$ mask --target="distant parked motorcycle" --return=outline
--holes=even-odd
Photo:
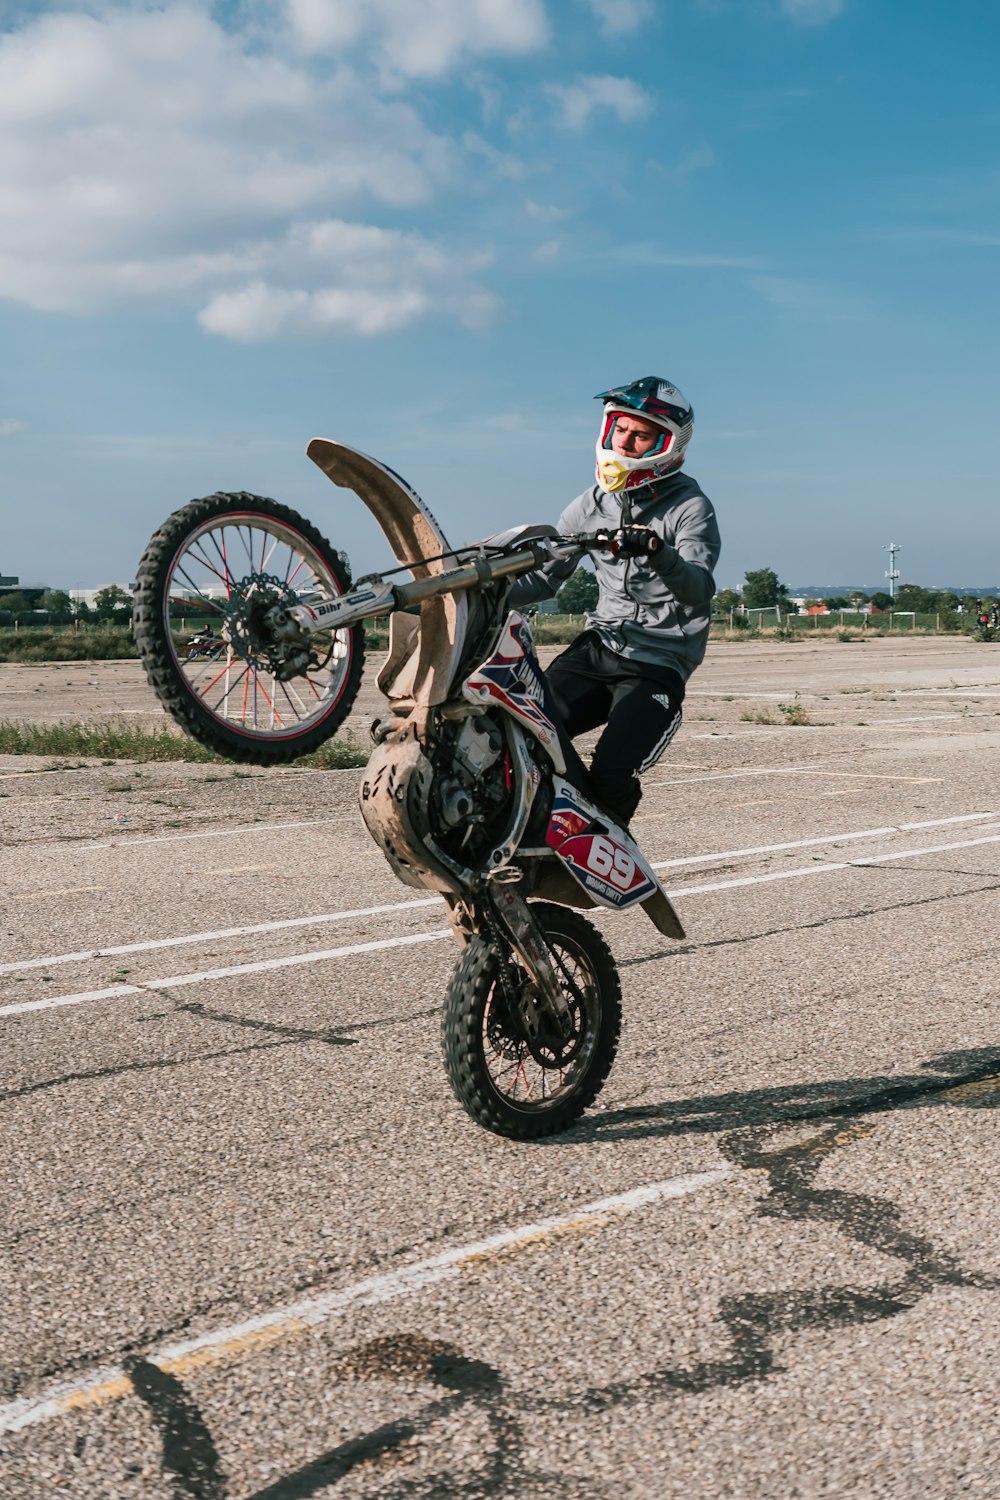
[[[441,893],[462,952],[447,990],[443,1018],[443,1053],[454,1093],[474,1120],[496,1133],[524,1139],[555,1133],[574,1121],[596,1097],[612,1067],[621,1028],[621,991],[615,963],[602,935],[574,908],[630,909],[640,905],[662,934],[681,939],[682,925],[638,844],[593,797],[586,769],[555,716],[527,619],[507,604],[514,580],[546,563],[610,545],[607,533],[563,538],[549,526],[518,527],[471,547],[452,548],[426,505],[393,470],[344,445],[316,438],[307,453],[336,485],[354,490],[377,518],[400,566],[350,583],[338,554],[311,524],[283,505],[251,494],[214,494],[177,510],[151,539],[138,570],[134,620],[135,636],[150,682],[164,706],[199,741],[234,760],[281,764],[313,750],[334,734],[351,710],[362,676],[364,620],[390,615],[389,653],[376,679],[388,708],[373,730],[374,747],[360,786],[361,812],[371,834],[402,882]],[[169,621],[185,605],[213,614],[212,631],[225,645],[217,659],[187,656],[174,642]]]
[[[192,661],[200,657],[212,660],[220,656],[227,648],[227,643],[223,637],[212,630],[204,629],[192,636],[187,645],[187,660]]]

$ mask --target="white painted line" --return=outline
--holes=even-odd
[[[317,826],[343,821],[335,817],[274,824],[262,823],[225,829],[169,835],[136,837],[125,832],[110,840],[73,842],[65,846],[73,852],[109,848],[123,849],[162,843],[227,837]]]
[[[70,963],[143,952],[159,949],[329,923],[435,905],[442,899],[438,896],[304,917],[276,920],[264,923],[187,934],[179,936],[67,953],[38,959],[15,961],[0,965],[0,974],[40,968],[47,968]]]
[[[0,1007],[0,1015],[11,1015],[44,1010],[122,996],[191,985],[213,980],[301,965],[420,943],[439,941],[452,935],[450,926],[444,930],[301,954],[288,955],[253,963],[148,980],[141,985],[122,984],[97,991],[46,997],[38,1001],[22,1002]]]
[[[384,914],[399,913],[437,905],[442,898],[433,896],[367,907],[186,934],[163,939],[141,941],[0,964],[0,974],[55,967],[73,963],[278,931],[315,926]],[[652,863],[654,869],[678,868],[725,859],[744,858],[796,849],[892,835],[898,833],[1000,817],[1000,809],[855,831],[848,831],[784,843],[713,852]],[[110,993],[121,994],[124,987],[118,986]]]
[[[376,1306],[417,1293],[425,1288],[483,1268],[494,1259],[569,1233],[582,1233],[607,1227],[635,1212],[702,1191],[738,1174],[728,1166],[648,1184],[587,1204],[564,1215],[550,1217],[455,1247],[391,1272],[368,1276],[350,1285],[295,1302],[238,1323],[231,1324],[192,1339],[153,1350],[144,1357],[167,1372],[181,1374],[190,1365],[201,1369],[249,1354],[313,1327],[322,1326],[357,1308]],[[93,1409],[131,1394],[131,1384],[122,1366],[105,1366],[51,1386],[37,1396],[22,1398],[0,1406],[0,1434],[10,1433],[86,1408]]]
[[[853,868],[864,868],[868,865],[905,859],[981,845],[1000,842],[1000,833],[974,839],[924,848],[865,856],[852,861],[828,863],[819,862],[811,866],[693,887],[681,888],[667,893],[671,898],[696,895],[799,877],[805,877]]]
[[[440,940],[452,934],[450,926],[443,931],[266,960],[254,963],[146,981],[140,986],[120,985],[104,990],[57,996],[0,1007],[0,1016],[27,1013],[156,990],[180,987],[217,979],[306,964],[417,943]],[[667,891],[667,895],[673,899],[797,878],[802,878],[880,863],[1000,842],[1000,832],[965,841],[867,856],[851,861],[825,863],[819,862],[806,867]]]
[[[995,698],[1000,697],[1000,691],[989,688],[984,688],[966,687],[968,688],[928,689],[918,690],[901,688],[897,690],[895,696],[956,697],[987,698]]]
[[[643,785],[647,788],[765,776],[801,774],[840,779],[872,779],[887,780],[908,784],[922,784],[940,781],[944,778],[903,776],[886,773],[864,773],[857,771],[837,771],[806,766],[790,766],[771,768],[731,771],[660,781],[644,780]],[[694,736],[698,738],[741,738],[746,736],[740,735],[716,735]],[[866,725],[870,728],[878,726]]]
[[[706,774],[690,777],[656,780],[643,779],[643,789],[655,787],[668,786],[763,776],[789,774],[813,769],[806,766],[792,766],[746,770],[737,770]]]
[[[973,717],[988,716],[984,714],[973,715],[962,713],[938,713],[932,714],[903,716],[896,718],[884,718],[867,721],[865,725],[856,727],[895,727],[914,723],[934,721],[936,722],[961,720],[967,717]]]
[[[810,838],[783,843],[739,849],[718,851],[713,853],[659,861],[652,864],[653,869],[677,868],[702,863],[710,863],[720,859],[742,858],[794,849],[886,836],[901,832],[989,819],[1000,816],[1000,811],[985,811],[939,819],[893,825],[865,830]]]

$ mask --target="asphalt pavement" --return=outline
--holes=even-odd
[[[395,882],[355,808],[359,773],[0,757],[0,1101],[4,1114],[0,1351],[0,1495],[25,1500],[300,1500],[304,1497],[623,1497],[1000,1496],[1000,1008],[995,977],[1000,946],[1000,648],[955,639],[918,639],[716,644],[690,687],[683,730],[646,782],[634,828],[688,927],[684,943],[665,940],[642,915],[594,914],[621,967],[625,1015],[621,1049],[603,1094],[579,1124],[557,1140],[519,1145],[478,1130],[450,1096],[439,1052],[439,1007],[457,952],[437,900]],[[0,717],[162,720],[135,663],[0,667]],[[359,739],[378,702],[369,679],[351,721]]]

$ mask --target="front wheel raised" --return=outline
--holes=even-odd
[[[335,733],[350,712],[360,684],[364,653],[363,626],[320,632],[298,639],[278,638],[269,623],[278,610],[333,601],[350,587],[343,560],[314,526],[289,508],[262,496],[219,493],[191,503],[172,515],[150,541],[137,573],[133,629],[145,671],[161,703],[195,739],[227,758],[264,764],[283,763],[315,750]],[[192,625],[197,632],[194,651],[187,637]]]
[[[510,1008],[520,986],[530,983],[524,970],[507,954],[499,955],[487,936],[476,937],[463,952],[447,989],[441,1035],[446,1066],[457,1099],[476,1122],[495,1133],[519,1139],[531,1139],[557,1133],[577,1119],[596,1097],[608,1075],[616,1053],[621,1023],[621,988],[613,957],[599,932],[577,912],[551,903],[532,903],[533,914],[544,935],[571,1016],[572,1032],[548,1060],[538,1047],[530,1048]]]

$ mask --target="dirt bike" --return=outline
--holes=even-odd
[[[203,629],[191,637],[187,645],[187,658],[190,662],[201,656],[211,660],[220,656],[227,648],[227,642],[210,629]]]
[[[614,1060],[621,1024],[621,990],[614,959],[602,935],[574,908],[643,909],[662,934],[682,939],[682,925],[638,844],[594,798],[586,769],[555,716],[528,622],[508,601],[515,580],[549,562],[610,545],[607,533],[562,538],[551,526],[518,527],[471,547],[452,548],[427,506],[393,470],[342,444],[315,438],[306,452],[336,485],[355,491],[377,519],[400,566],[350,582],[340,556],[312,525],[284,505],[245,493],[212,495],[177,510],[151,539],[137,574],[133,631],[150,682],[166,709],[200,742],[231,759],[274,765],[314,750],[338,730],[353,706],[362,676],[365,620],[390,616],[388,655],[376,679],[388,709],[372,728],[373,748],[359,788],[363,820],[401,882],[442,894],[461,953],[447,990],[441,1027],[446,1068],[457,1099],[480,1126],[522,1140],[556,1133],[580,1116],[601,1090]],[[191,659],[175,642],[171,621],[193,607],[210,612],[226,655],[210,661]]]

